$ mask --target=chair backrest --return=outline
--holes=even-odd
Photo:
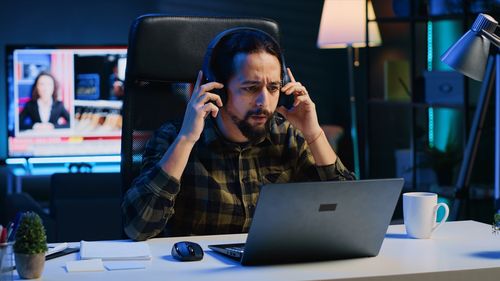
[[[106,240],[122,238],[122,227],[121,204],[122,199],[121,188],[121,177],[119,173],[56,173],[51,176],[50,216],[55,220],[55,241]]]
[[[124,192],[129,188],[132,181],[139,173],[142,160],[142,154],[147,141],[154,131],[167,121],[182,120],[185,108],[198,72],[202,67],[203,59],[206,49],[212,38],[224,30],[236,27],[249,27],[261,29],[271,35],[279,42],[279,30],[276,22],[266,19],[180,16],[158,15],[146,15],[138,18],[134,21],[130,29],[125,84],[125,95],[123,109],[121,168]]]

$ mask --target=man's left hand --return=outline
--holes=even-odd
[[[293,107],[289,109],[283,106],[281,106],[276,110],[285,117],[291,124],[302,132],[307,141],[310,141],[317,137],[321,132],[321,128],[318,121],[315,105],[311,99],[306,88],[301,83],[296,81],[290,69],[286,68],[291,81],[281,88],[281,94],[290,95],[294,95],[294,100]]]

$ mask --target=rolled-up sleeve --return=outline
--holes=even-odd
[[[350,171],[344,166],[339,157],[337,157],[337,159],[334,164],[323,166],[316,166],[316,169],[318,173],[319,177],[321,181],[336,180],[340,181],[345,180],[355,180],[356,178],[354,173]]]
[[[296,147],[296,151],[298,151],[298,160],[297,164],[298,178],[299,181],[328,181],[355,180],[356,178],[355,174],[348,170],[344,165],[338,156],[333,164],[321,166],[315,165],[314,158],[302,134],[297,131],[291,143],[295,142]]]
[[[159,161],[176,135],[175,127],[162,127],[152,138],[147,145],[143,157],[143,164],[140,175],[134,181],[129,190],[125,193],[122,204],[122,212],[124,219],[124,231],[131,239],[138,240],[144,240],[158,235],[165,227],[168,221],[174,214],[174,207],[175,199],[180,189],[180,182],[166,173],[158,165]]]

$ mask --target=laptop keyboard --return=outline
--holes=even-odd
[[[234,247],[230,247],[226,248],[226,250],[239,253],[242,254],[243,254],[244,250],[244,246],[240,246],[236,247],[232,246]]]

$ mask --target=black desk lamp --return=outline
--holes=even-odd
[[[467,144],[465,149],[458,179],[456,185],[455,198],[450,215],[451,220],[458,219],[461,201],[467,199],[469,195],[469,185],[471,174],[490,97],[493,90],[493,85],[496,85],[495,90],[496,103],[495,126],[495,132],[494,199],[496,211],[500,208],[500,90],[500,56],[499,52],[500,42],[500,38],[494,33],[498,25],[497,20],[486,14],[479,14],[470,30],[464,35],[442,55],[441,60],[459,72],[469,77],[478,81],[483,81]],[[496,72],[496,83],[493,78]]]

